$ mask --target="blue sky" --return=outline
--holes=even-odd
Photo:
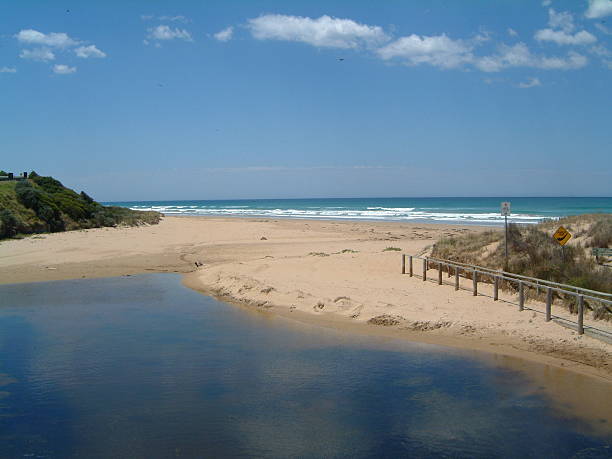
[[[0,0],[0,168],[17,171],[34,169],[103,200],[380,196],[612,196],[612,0],[334,1],[64,1]]]

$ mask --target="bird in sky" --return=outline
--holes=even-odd
[[[338,61],[343,61],[346,59],[342,58],[337,58]]]

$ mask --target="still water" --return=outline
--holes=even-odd
[[[224,304],[183,287],[176,275],[150,275],[131,277],[0,286],[0,457],[111,457],[116,458],[201,457],[611,457],[612,437],[562,410],[520,370],[492,364],[489,358],[451,351],[444,348],[389,339],[351,335],[250,312]]]

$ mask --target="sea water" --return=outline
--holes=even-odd
[[[552,400],[539,385],[575,387],[579,401],[602,395],[588,379],[543,366],[544,381],[534,384],[528,375],[509,366],[493,364],[491,358],[403,340],[350,334],[297,323],[266,313],[256,313],[219,302],[183,287],[179,275],[155,275],[0,286],[0,457],[91,458],[244,457],[611,457],[612,430],[605,419],[581,419],[562,403]]]
[[[127,207],[138,210],[153,210],[169,215],[227,216],[248,217],[326,219],[388,220],[394,221],[490,225],[494,226],[503,224],[504,219],[500,214],[500,202],[510,200],[512,213],[508,221],[516,223],[536,223],[547,218],[558,218],[563,216],[590,213],[612,213],[612,197],[519,198],[505,197],[487,197],[485,198],[373,198],[240,200],[213,201],[193,200],[113,202],[109,204]]]

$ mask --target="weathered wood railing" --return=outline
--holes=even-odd
[[[478,296],[478,283],[483,281],[487,277],[491,279],[493,287],[493,301],[499,301],[499,291],[503,282],[515,286],[518,294],[518,308],[522,312],[525,308],[526,289],[530,287],[535,289],[539,294],[541,290],[546,290],[546,321],[550,321],[552,317],[553,294],[556,293],[560,297],[566,297],[571,296],[575,297],[578,309],[577,330],[579,334],[584,334],[584,324],[585,300],[597,302],[608,307],[612,307],[612,294],[590,290],[578,287],[520,275],[503,271],[499,271],[483,267],[429,257],[424,257],[402,254],[402,274],[407,274],[411,276],[421,277],[423,281],[427,280],[428,271],[433,267],[437,269],[437,281],[438,285],[443,285],[443,271],[447,272],[449,278],[454,272],[454,290],[460,290],[460,278],[462,274],[465,279],[472,279],[472,285],[471,290],[474,296]],[[422,275],[418,276],[414,273],[414,259],[422,260]],[[605,330],[596,329],[598,334],[608,335],[608,339],[612,340],[612,333]]]

